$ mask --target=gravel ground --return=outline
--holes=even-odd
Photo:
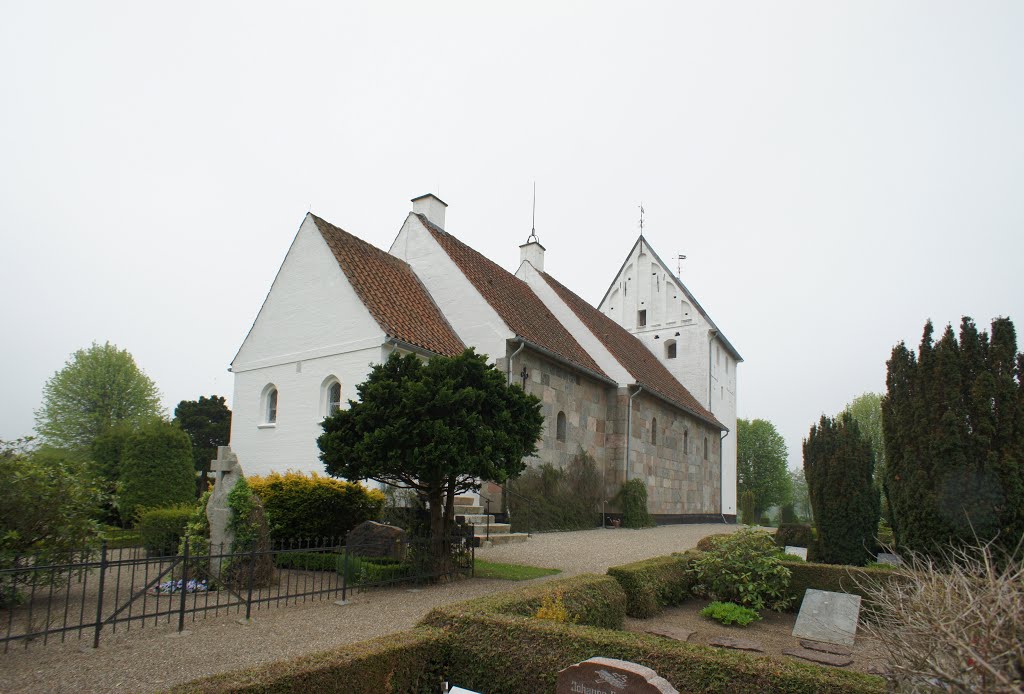
[[[324,650],[339,645],[368,639],[413,627],[432,607],[522,587],[526,582],[475,579],[420,589],[373,590],[353,595],[348,606],[340,606],[324,601],[256,612],[250,624],[238,624],[236,615],[206,618],[186,623],[186,631],[179,635],[175,625],[151,626],[104,636],[99,649],[92,649],[88,640],[13,648],[8,654],[0,654],[0,692],[153,692],[197,678]],[[664,526],[645,530],[612,529],[535,535],[526,543],[478,549],[477,556],[490,561],[524,564],[562,569],[561,577],[585,573],[602,573],[611,566],[691,548],[706,534],[733,531],[737,526],[709,525]]]

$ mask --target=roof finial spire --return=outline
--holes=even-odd
[[[639,206],[640,212],[640,219],[639,224],[641,237],[643,236],[644,218],[645,211],[643,207],[642,202]]]
[[[535,228],[536,195],[536,183],[534,180],[533,185],[533,199],[532,212],[531,233],[527,240],[527,243],[535,242],[539,244],[539,238],[536,233]]]

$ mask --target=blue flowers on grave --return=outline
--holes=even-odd
[[[184,582],[180,579],[166,581],[155,588],[155,593],[167,593],[169,594],[182,592]],[[209,590],[206,579],[197,581],[193,579],[186,582],[184,588],[186,593],[205,592]]]

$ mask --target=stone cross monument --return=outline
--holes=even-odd
[[[228,527],[232,512],[228,505],[228,495],[243,474],[237,455],[232,452],[230,446],[218,446],[218,457],[211,462],[211,470],[216,474],[214,487],[206,509],[206,513],[210,528],[210,538],[211,552],[214,556],[229,553],[235,537]],[[211,572],[219,579],[222,559],[214,559],[211,563]]]

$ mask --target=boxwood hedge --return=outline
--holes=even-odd
[[[679,605],[691,596],[693,581],[688,571],[692,555],[682,554],[654,558],[609,568],[607,573],[620,584],[626,596],[626,614],[631,617],[640,618],[649,618],[661,612],[665,607]]]
[[[569,578],[544,582],[539,585],[436,608],[426,615],[421,623],[429,626],[447,627],[465,615],[474,614],[501,614],[528,617],[535,615],[545,597],[559,596],[573,623],[611,629],[622,629],[626,612],[626,597],[620,585],[611,577],[591,574],[585,574]]]
[[[432,693],[440,691],[441,685],[440,659],[448,650],[443,643],[448,636],[442,632],[427,628],[418,628],[309,655],[248,669],[205,678],[173,688],[171,694],[226,692],[236,693],[333,692],[348,694],[360,692],[374,692],[399,694]]]

